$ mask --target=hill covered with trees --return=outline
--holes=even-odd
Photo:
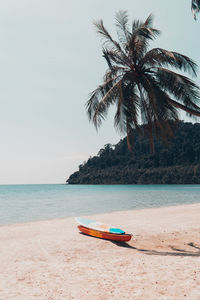
[[[126,138],[121,140],[118,144],[114,145],[108,144],[103,147],[96,156],[90,158],[85,162],[79,166],[79,171],[75,172],[68,178],[67,183],[72,184],[200,184],[200,123],[194,123],[196,124],[180,122],[175,135],[170,141],[168,145],[164,146],[161,142],[155,139],[155,152],[153,153],[150,151],[148,138],[135,132],[134,147],[132,153],[128,148]]]

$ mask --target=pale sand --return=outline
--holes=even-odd
[[[79,233],[73,218],[37,222],[5,226],[0,227],[0,300],[26,300],[37,299],[41,300],[98,299],[186,299],[200,299],[200,204],[180,206],[111,213],[93,216],[94,219],[119,226],[134,235],[133,239],[129,242],[127,247],[104,240],[87,236]]]

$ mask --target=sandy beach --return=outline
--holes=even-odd
[[[40,300],[103,299],[200,299],[200,204],[178,206],[111,213],[92,216],[94,219],[118,226],[133,234],[132,240],[126,244],[120,244],[83,235],[78,232],[74,218],[52,220],[4,226],[0,226],[0,300],[29,300],[36,299]]]

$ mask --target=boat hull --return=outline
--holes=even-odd
[[[132,235],[130,234],[116,234],[105,232],[99,231],[85,227],[81,225],[78,225],[78,229],[83,233],[94,237],[105,239],[116,241],[119,241],[124,242],[129,241],[132,237]]]

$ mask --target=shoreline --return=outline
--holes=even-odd
[[[93,218],[99,221],[112,224],[123,229],[127,232],[133,234],[132,240],[126,244],[121,244],[84,235],[79,233],[74,217],[5,225],[0,227],[0,299],[19,300],[40,300],[103,299],[107,300],[130,299],[190,299],[195,300],[200,298],[200,274],[199,270],[200,260],[200,203],[196,204],[181,205],[115,212],[92,215]]]
[[[102,215],[127,212],[135,212],[143,210],[160,209],[170,208],[177,207],[199,205],[200,207],[200,201],[198,202],[188,203],[184,203],[180,204],[180,203],[165,205],[158,206],[144,207],[126,210],[120,210],[96,213],[92,214],[82,214],[78,215],[54,218],[43,219],[33,220],[29,221],[12,223],[0,224],[0,228],[3,227],[11,226],[20,225],[30,224],[39,222],[54,221],[61,220],[74,219],[77,217],[85,217],[90,218],[94,216],[97,217]]]

